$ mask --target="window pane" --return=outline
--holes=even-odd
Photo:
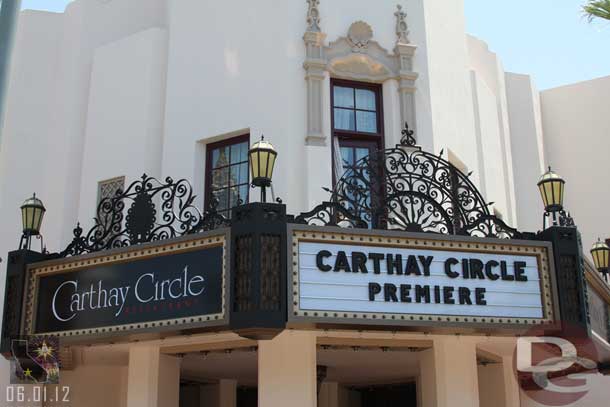
[[[355,130],[354,115],[354,111],[350,110],[335,108],[334,121],[334,125],[335,129],[344,130]]]
[[[354,89],[352,88],[341,87],[335,86],[334,89],[334,107],[354,108]]]
[[[248,164],[246,163],[231,166],[231,177],[230,181],[231,185],[243,184],[248,183]]]
[[[217,168],[223,166],[225,166],[229,164],[229,148],[227,147],[220,147],[218,148],[213,150],[212,157],[212,168]]]
[[[244,199],[240,196],[240,192],[238,187],[231,187],[229,190],[229,207],[231,208],[235,206],[237,206],[239,199]]]
[[[240,162],[247,162],[248,160],[249,143],[248,142],[244,142],[240,144]]]
[[[356,161],[359,161],[365,157],[369,155],[369,149],[367,148],[356,148]]]
[[[356,111],[357,123],[357,131],[362,132],[377,133],[377,118],[376,113],[372,112]]]
[[[229,209],[228,202],[228,189],[221,189],[223,190],[215,191],[213,193],[213,197],[217,199],[218,203],[217,210],[221,211]]]
[[[247,143],[239,143],[231,146],[231,164],[239,163],[242,162],[247,161],[247,152],[248,148]]]
[[[342,163],[345,167],[345,165],[349,165],[353,164],[353,149],[349,147],[342,147],[340,148],[341,152]]]
[[[212,189],[217,189],[225,187],[228,187],[229,181],[229,166],[224,168],[215,170],[212,171],[212,180],[211,185]]]
[[[245,204],[246,203],[249,201],[248,192],[249,194],[249,185],[247,184],[245,185],[243,185],[239,186],[239,195]]]
[[[375,92],[370,90],[362,89],[356,89],[356,109],[370,110],[375,111],[376,109],[376,103]]]

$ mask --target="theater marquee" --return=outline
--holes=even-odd
[[[555,286],[551,276],[551,247],[549,243],[508,240],[479,239],[430,235],[407,235],[403,233],[358,231],[298,227],[291,229],[292,280],[291,287],[293,308],[290,318],[293,322],[314,320],[318,322],[401,325],[461,323],[502,327],[508,325],[536,325],[557,321]]]
[[[156,244],[149,244],[111,252],[37,264],[29,268],[25,316],[23,324],[25,334],[55,334],[65,337],[98,334],[113,334],[137,331],[157,331],[165,329],[181,329],[227,323],[226,307],[227,297],[226,277],[227,235],[216,233]]]

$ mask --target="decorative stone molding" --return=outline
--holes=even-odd
[[[406,19],[407,15],[399,5],[395,14],[397,42],[393,53],[382,47],[378,42],[373,40],[374,34],[370,25],[363,21],[354,22],[349,28],[346,36],[341,37],[325,46],[326,35],[322,33],[319,24],[320,18],[318,10],[320,0],[306,0],[309,6],[307,18],[308,27],[304,37],[306,48],[306,58],[304,64],[306,73],[308,105],[307,131],[306,140],[308,144],[318,144],[326,142],[323,125],[324,73],[329,72],[332,77],[376,83],[382,83],[391,79],[398,81],[400,97],[401,121],[408,122],[411,128],[416,129],[415,116],[415,82],[419,75],[413,71],[413,57],[417,47],[409,43]]]
[[[353,41],[347,37],[341,37],[324,48],[324,55],[326,64],[326,68],[332,75],[339,78],[381,83],[389,79],[393,79],[398,78],[400,69],[399,60],[397,56],[390,53],[382,47],[376,41],[370,40],[366,42],[366,47],[361,45],[355,52]]]

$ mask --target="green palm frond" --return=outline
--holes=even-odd
[[[610,20],[610,0],[590,0],[589,3],[583,6],[583,11],[586,17],[591,21],[596,18]]]

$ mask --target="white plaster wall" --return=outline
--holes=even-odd
[[[496,202],[496,207],[502,214],[506,222],[517,226],[514,181],[514,172],[512,159],[511,130],[508,111],[508,100],[506,91],[505,76],[504,70],[501,62],[497,55],[489,50],[488,44],[472,36],[467,37],[470,68],[474,73],[478,91],[484,88],[484,92],[488,97],[474,94],[475,106],[475,120],[481,120],[487,123],[486,129],[478,126],[477,130],[480,143],[494,146],[492,152],[485,147],[479,153],[479,160],[484,162],[484,169],[493,168],[493,173],[483,175],[485,188],[488,200]],[[491,184],[495,187],[487,191],[487,187]],[[498,191],[503,191],[499,195]]]
[[[126,185],[139,178],[143,174],[160,177],[165,97],[165,83],[167,55],[167,31],[159,28],[152,28],[96,49],[93,61],[83,156],[83,165],[79,219],[84,226],[91,226],[91,220],[95,213],[98,181],[121,176],[126,176]]]
[[[469,58],[465,33],[464,5],[462,0],[445,1],[441,0],[418,0],[410,4],[417,11],[423,6],[423,15],[415,15],[416,20],[423,21],[425,25],[425,40],[414,34],[412,40],[426,49],[422,53],[427,59],[422,71],[422,81],[417,84],[429,99],[429,108],[418,100],[418,125],[423,124],[420,133],[423,147],[436,152],[449,148],[468,168],[478,168],[478,160],[476,149],[476,141],[469,68]],[[429,125],[432,137],[427,133]],[[421,56],[418,49],[417,62]]]
[[[477,132],[480,142],[480,159],[479,174],[483,174],[482,190],[488,202],[494,202],[495,207],[509,224],[512,223],[509,202],[509,194],[505,187],[506,174],[503,167],[503,160],[499,159],[503,153],[500,133],[501,129],[498,125],[498,111],[496,101],[496,97],[492,91],[478,74],[474,71],[472,76],[473,84],[473,93],[475,93],[475,107],[477,123]]]
[[[506,73],[506,90],[508,98],[508,108],[510,121],[515,192],[517,216],[517,223],[522,230],[537,231],[542,227],[542,220],[543,206],[536,183],[545,171],[544,162],[545,164],[542,126],[541,121],[540,96],[530,76],[512,73]]]
[[[542,124],[543,122],[545,152],[547,164],[566,179],[566,190],[565,207],[572,213],[582,235],[584,251],[588,254],[590,247],[598,237],[605,238],[610,237],[610,213],[607,209],[610,201],[610,190],[608,186],[610,139],[610,116],[608,112],[610,89],[610,76],[593,80],[548,90],[541,92]]]
[[[64,223],[61,234],[61,238],[63,245],[69,240],[79,211],[81,178],[83,166],[84,137],[86,126],[92,64],[95,51],[98,47],[150,27],[163,26],[165,22],[164,0],[119,0],[111,2],[101,2],[93,0],[79,0],[69,4],[64,14],[64,21],[59,57],[60,62],[55,82],[56,86],[53,94],[54,118],[50,131],[57,146],[52,164],[47,170],[56,193],[63,198],[61,211],[54,212],[53,216],[61,216]],[[20,46],[28,47],[28,43]]]
[[[15,35],[15,43],[6,98],[6,111],[2,132],[2,142],[0,153],[0,255],[4,262],[0,263],[0,292],[4,298],[7,252],[18,248],[21,226],[19,206],[36,190],[49,210],[59,211],[61,207],[60,197],[54,194],[52,185],[45,180],[44,171],[47,162],[52,159],[53,141],[48,131],[54,115],[51,110],[54,79],[57,74],[57,54],[60,42],[60,36],[63,17],[59,14],[26,11],[21,13]],[[61,220],[48,217],[46,221],[45,228],[47,239],[54,244],[58,239],[62,224]],[[9,382],[9,364],[4,358],[0,358],[0,390]],[[0,301],[0,310],[3,310],[4,301]],[[40,37],[40,31],[46,32],[46,36]],[[37,240],[33,247],[39,247]]]

